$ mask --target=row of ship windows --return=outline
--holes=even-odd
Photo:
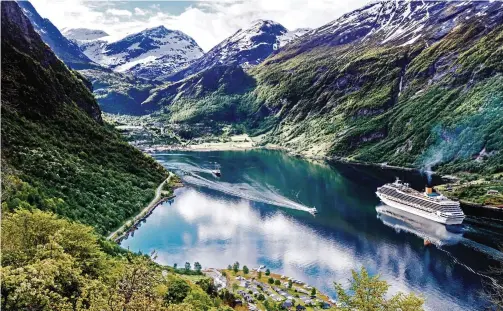
[[[425,206],[434,210],[438,210],[442,208],[440,205],[426,200],[411,196],[407,196],[393,189],[386,189],[382,192],[384,193],[397,198],[402,199],[406,201],[411,202]]]
[[[464,214],[458,211],[457,209],[456,213],[453,213],[449,215],[447,215],[442,212],[441,211],[440,216],[447,218],[454,219],[460,218],[464,218]],[[433,211],[424,208],[420,205],[414,204],[414,207],[421,210],[431,213]],[[404,204],[410,204],[410,202],[407,202],[403,200],[396,198],[393,197],[389,199],[394,199],[394,200]]]
[[[411,203],[412,202],[404,200],[388,195],[390,198],[391,199],[393,200],[407,205]],[[429,213],[432,213],[432,211],[428,209],[424,208],[423,207],[423,206],[416,204],[414,204],[414,207],[418,209],[422,210]]]

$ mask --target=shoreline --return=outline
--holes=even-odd
[[[333,162],[352,165],[374,167],[385,169],[393,169],[411,172],[420,171],[420,169],[409,167],[405,167],[390,165],[383,163],[361,162],[338,157],[316,156],[310,156],[305,154],[299,153],[285,147],[271,144],[261,145],[255,145],[250,137],[250,141],[244,142],[231,142],[207,143],[187,145],[163,145],[147,148],[142,148],[141,150],[151,155],[159,152],[168,151],[210,152],[215,151],[238,151],[261,150],[277,150],[282,151],[293,157],[299,157],[306,160],[317,161],[322,161],[328,163]],[[475,208],[480,208],[495,211],[503,211],[503,209],[495,206],[486,205],[464,200],[457,200],[463,205]],[[456,179],[456,176],[448,175],[439,175],[434,172],[432,174],[451,181]]]
[[[170,182],[171,178],[176,175],[169,171],[169,176],[156,188],[155,195],[151,202],[144,208],[140,211],[131,219],[124,221],[122,225],[117,229],[108,235],[105,239],[111,240],[119,244],[123,239],[127,239],[130,233],[133,233],[139,226],[141,222],[146,220],[157,206],[176,197],[177,196],[173,194],[168,197],[162,197],[162,189],[165,184]],[[173,190],[174,190],[179,187],[174,187]],[[132,222],[129,226],[128,224],[132,221]]]

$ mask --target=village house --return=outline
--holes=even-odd
[[[291,300],[285,300],[287,301],[283,302],[282,307],[286,309],[288,309],[292,307],[293,305]]]

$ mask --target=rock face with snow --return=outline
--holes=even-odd
[[[294,30],[286,32],[286,33],[279,37],[279,47],[282,47],[289,43],[294,41],[308,33],[313,29],[307,28],[299,28]]]
[[[323,46],[335,46],[353,43],[366,43],[376,45],[409,45],[419,40],[429,45],[442,38],[461,22],[473,19],[482,18],[488,22],[490,27],[499,22],[500,15],[496,13],[501,7],[488,1],[470,1],[460,2],[438,1],[388,1],[376,2],[346,14],[334,21],[314,30],[302,41],[303,49],[308,49]]]
[[[259,64],[280,46],[280,39],[287,40],[284,35],[288,33],[287,29],[278,23],[268,20],[258,20],[251,23],[250,27],[241,29],[214,47],[207,53],[188,67],[171,77],[172,80],[179,80],[190,75],[210,68],[217,65],[226,65],[234,63],[245,68]]]
[[[178,70],[186,66],[203,55],[203,51],[193,39],[182,32],[167,29],[163,26],[147,29],[138,33],[130,35],[118,41],[112,42],[107,42],[108,38],[105,32],[99,31],[85,31],[77,29],[69,29],[65,31],[66,35],[75,41],[86,55],[94,61],[106,67],[118,72],[125,73],[131,73],[138,77],[161,80],[165,76]]]
[[[97,67],[97,65],[81,51],[78,45],[68,39],[52,24],[50,20],[41,17],[30,2],[26,1],[18,1],[18,4],[21,8],[23,12],[29,19],[35,30],[46,44],[50,46],[53,51],[66,65],[74,69],[84,69]]]

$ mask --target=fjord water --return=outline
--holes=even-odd
[[[154,155],[159,162],[182,177],[186,186],[175,191],[177,196],[173,202],[162,204],[122,246],[145,253],[158,252],[157,262],[182,266],[186,263],[198,261],[205,267],[223,268],[236,261],[251,268],[265,265],[273,271],[302,280],[335,298],[334,281],[347,285],[352,270],[364,266],[373,274],[378,274],[391,285],[390,292],[402,291],[423,294],[427,310],[482,310],[487,304],[481,295],[482,283],[488,268],[503,258],[497,247],[503,236],[498,216],[479,211],[469,210],[464,226],[453,231],[434,223],[422,223],[420,219],[383,215],[377,212],[383,208],[375,194],[376,187],[399,177],[418,189],[424,186],[425,178],[417,173],[347,165],[314,163],[275,151],[254,150],[226,152],[184,152],[176,151]],[[223,177],[217,179],[210,171],[219,165]],[[315,206],[319,213],[314,216],[306,211]],[[431,240],[434,245],[424,246],[424,238]]]

